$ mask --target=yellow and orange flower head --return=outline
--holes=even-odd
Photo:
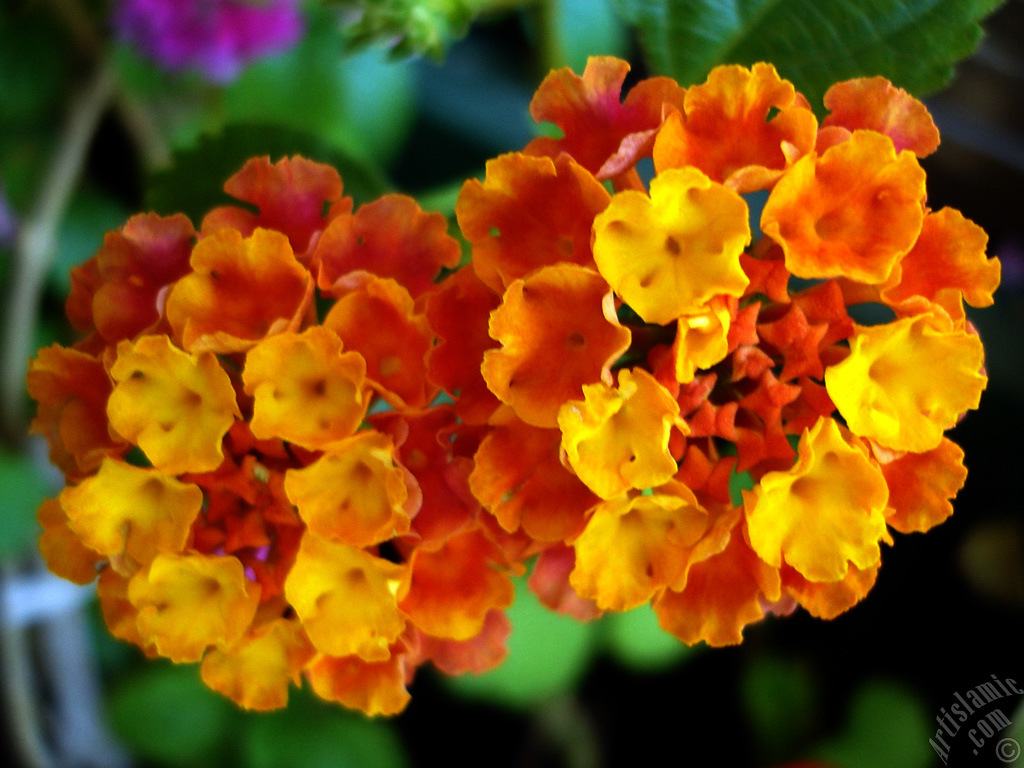
[[[414,671],[428,661],[444,674],[487,671],[503,661],[511,628],[512,576],[532,570],[528,583],[545,606],[583,621],[650,603],[663,629],[686,643],[739,644],[749,625],[795,608],[832,619],[869,595],[894,536],[926,531],[948,518],[967,477],[964,454],[947,433],[978,404],[987,382],[982,342],[964,308],[990,305],[1001,274],[982,230],[953,209],[928,210],[921,158],[937,149],[939,135],[923,103],[879,77],[837,83],[826,95],[821,125],[804,97],[769,64],[718,67],[688,90],[663,76],[642,80],[620,99],[628,64],[604,56],[590,61],[582,77],[563,69],[544,79],[530,113],[564,132],[488,162],[484,178],[464,183],[454,213],[472,253],[463,267],[451,223],[397,193],[354,207],[335,169],[301,158],[253,158],[224,188],[249,207],[223,206],[208,212],[197,230],[185,216],[138,215],[106,238],[97,255],[74,270],[66,311],[82,342],[43,349],[31,363],[27,385],[39,408],[30,428],[45,437],[68,486],[39,508],[40,551],[55,574],[95,588],[109,631],[151,656],[198,663],[204,683],[249,710],[282,708],[292,685],[307,684],[321,698],[374,715],[395,715],[408,704]],[[759,228],[750,226],[747,193],[767,191]],[[890,321],[861,325],[861,303],[881,304]]]

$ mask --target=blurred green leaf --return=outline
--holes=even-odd
[[[815,723],[818,694],[812,670],[801,660],[773,656],[757,656],[742,678],[740,695],[758,746],[757,752],[770,761],[782,759],[807,737]]]
[[[0,452],[0,492],[4,501],[0,513],[0,557],[14,556],[25,553],[39,533],[35,510],[48,494],[49,484],[36,464],[25,454]]]
[[[178,666],[154,662],[143,667],[122,682],[112,693],[109,708],[112,727],[125,745],[140,757],[161,765],[192,768],[225,764],[230,749],[229,736],[237,731],[237,720],[240,716],[233,703],[203,686],[195,665]]]
[[[529,708],[573,688],[586,670],[595,647],[596,626],[554,612],[544,607],[527,587],[525,577],[516,580],[516,600],[507,613],[514,629],[508,640],[508,655],[504,663],[494,670],[480,675],[465,675],[445,679],[455,692],[465,696],[515,708]]]
[[[882,75],[920,97],[941,88],[952,77],[953,65],[973,52],[983,34],[978,22],[1000,5],[1003,0],[816,0],[812,3],[800,0],[618,0],[626,17],[637,25],[650,67],[657,74],[673,76],[684,86],[702,81],[715,65],[731,63],[749,65],[759,61],[771,62],[806,95],[815,109],[820,109],[822,95],[833,82],[860,76]]]
[[[409,763],[397,735],[388,721],[370,720],[360,715],[323,702],[314,701],[300,693],[293,693],[288,709],[264,714],[253,714],[247,717],[241,759],[245,768],[401,768]]]
[[[550,5],[552,24],[549,34],[555,38],[550,42],[556,49],[552,56],[551,66],[558,63],[579,72],[583,71],[590,56],[607,55],[625,57],[629,49],[629,39],[626,26],[613,9],[610,0],[546,0]]]
[[[606,646],[615,658],[624,665],[636,671],[645,672],[655,672],[672,666],[695,651],[661,628],[656,615],[648,603],[630,611],[606,614],[601,620]]]
[[[61,109],[69,67],[69,47],[62,38],[60,29],[49,23],[45,16],[6,12],[0,18],[0,101],[4,127],[41,125],[50,120],[54,112]]]
[[[816,756],[830,764],[844,768],[923,768],[932,764],[934,755],[928,741],[935,727],[923,702],[915,692],[895,682],[879,680],[867,683],[857,690],[852,701],[846,727],[839,735],[816,751]]]
[[[57,257],[51,267],[49,279],[52,286],[60,297],[65,297],[71,290],[70,270],[92,256],[102,244],[105,233],[123,225],[130,214],[119,203],[101,194],[87,190],[80,193],[72,200],[62,221],[59,236]]]
[[[239,204],[222,191],[224,183],[252,157],[269,155],[272,161],[295,154],[334,166],[342,176],[345,194],[350,195],[360,202],[375,198],[387,190],[388,186],[382,174],[362,161],[325,144],[312,134],[276,126],[240,125],[228,127],[216,135],[203,137],[193,148],[175,153],[172,168],[154,174],[150,179],[145,200],[148,208],[164,215],[183,211],[198,227],[204,215],[213,207],[229,203]]]
[[[329,14],[314,14],[307,35],[299,46],[287,54],[253,64],[224,94],[224,109],[227,123],[253,122],[294,128],[314,134],[326,145],[366,159],[383,166],[398,150],[411,124],[414,92],[411,69],[406,63],[386,61],[382,50],[370,50],[351,55],[342,55],[343,41],[335,17]]]

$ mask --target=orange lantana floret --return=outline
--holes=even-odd
[[[459,243],[447,233],[447,221],[442,214],[424,212],[413,198],[404,195],[392,194],[361,206],[354,214],[344,213],[334,218],[319,237],[313,257],[319,288],[331,295],[341,295],[349,288],[346,279],[352,272],[363,271],[394,279],[403,285],[414,298],[430,290],[442,268],[453,268],[458,264],[461,254]]]
[[[159,553],[178,553],[184,548],[193,523],[200,512],[203,496],[198,486],[181,482],[157,470],[137,467],[112,459],[105,459],[98,472],[75,486],[67,488],[61,493],[60,502],[67,517],[69,526],[89,549],[110,558],[118,570],[129,576],[139,565],[149,564]]]
[[[472,264],[479,278],[495,292],[502,293],[511,282],[539,268],[561,262],[593,266],[590,246],[593,217],[607,206],[610,194],[591,174],[566,155],[553,159],[513,153],[504,155],[488,162],[484,182],[472,179],[463,185],[456,208],[460,229],[473,247]]]
[[[817,121],[806,101],[789,82],[780,78],[773,66],[760,62],[749,69],[737,65],[715,67],[704,84],[692,87],[687,92],[682,111],[670,114],[655,143],[654,162],[659,175],[667,169],[695,166],[712,179],[743,193],[770,187],[791,164],[814,148]]]
[[[282,333],[263,340],[247,353],[243,375],[245,392],[255,398],[251,428],[254,436],[260,439],[278,437],[310,449],[322,449],[353,434],[363,419],[369,400],[365,382],[366,362],[358,352],[343,351],[342,341],[332,330],[315,325],[300,333]]]
[[[324,327],[336,333],[347,349],[360,353],[366,362],[366,376],[378,389],[386,400],[396,406],[423,407],[429,404],[436,391],[429,383],[426,376],[426,354],[432,345],[433,337],[422,314],[418,311],[408,291],[394,280],[370,275],[358,287],[337,300],[323,321]]]
[[[568,68],[552,71],[539,86],[530,105],[531,116],[538,122],[550,122],[562,130],[563,138],[539,137],[530,142],[525,151],[529,154],[544,155],[554,158],[565,151],[600,179],[610,178],[632,167],[640,157],[649,154],[655,131],[661,124],[666,107],[681,109],[686,91],[670,78],[659,77],[642,80],[631,89],[625,99],[620,102],[620,93],[630,67],[626,61],[612,57],[590,57],[582,76],[577,75]]]
[[[830,112],[823,122],[823,126],[839,126],[848,130],[867,129],[890,136],[897,152],[907,149],[922,158],[937,150],[940,142],[938,130],[924,104],[882,77],[852,79],[830,86],[823,99],[824,105]]]
[[[176,282],[167,300],[167,316],[177,338],[185,349],[194,352],[231,353],[245,351],[267,336],[299,327],[312,300],[313,279],[303,266],[297,261],[287,238],[278,231],[257,228],[250,237],[244,238],[237,230],[225,228],[217,230],[197,243],[192,252],[191,261],[193,272]]]
[[[307,532],[303,537],[285,585],[285,595],[303,624],[310,639],[319,652],[333,656],[357,655],[365,661],[384,661],[391,656],[390,646],[405,628],[405,617],[398,608],[398,596],[407,587],[408,567],[395,564],[355,547]]]
[[[489,388],[502,401],[510,405],[524,422],[541,427],[556,427],[558,410],[565,401],[578,398],[584,385],[610,379],[609,367],[629,346],[630,332],[618,323],[611,302],[611,293],[605,281],[595,272],[573,264],[560,264],[541,269],[524,279],[514,281],[506,292],[501,306],[490,315],[489,334],[501,343],[501,348],[485,351],[481,370]]]
[[[599,270],[618,295],[647,323],[666,324],[682,316],[701,313],[712,297],[722,295],[741,297],[749,281],[740,265],[739,256],[750,240],[747,205],[738,194],[712,181],[694,167],[665,171],[652,180],[650,196],[632,189],[617,194],[605,211],[594,219],[594,256]]]
[[[333,167],[297,156],[283,158],[272,164],[268,156],[251,159],[225,183],[224,190],[230,195],[257,208],[259,213],[237,206],[224,206],[213,209],[203,220],[201,230],[204,237],[224,227],[236,230],[248,238],[258,228],[273,229],[286,235],[295,253],[305,257],[313,235],[326,226],[325,209],[329,206],[331,215],[351,210],[352,199],[342,197],[342,179]]]
[[[471,528],[452,537],[437,551],[418,549],[410,559],[411,579],[409,590],[399,605],[414,624],[427,634],[436,637],[464,640],[474,637],[482,630],[487,614],[492,610],[502,610],[511,605],[514,595],[514,587],[507,570],[501,567],[502,554],[481,528]]]
[[[285,479],[285,491],[310,531],[318,535],[358,547],[370,546],[406,533],[409,528],[410,516],[417,511],[419,504],[419,490],[407,472],[395,462],[393,444],[388,436],[369,429],[338,443],[306,468],[288,470]]]
[[[197,662],[210,646],[230,646],[240,639],[252,621],[259,599],[259,587],[246,579],[241,563],[234,557],[163,553],[156,556],[148,568],[135,573],[128,585],[128,599],[136,610],[138,630],[144,642],[153,644],[162,655],[176,662]]]
[[[584,531],[575,541],[576,565],[570,576],[571,585],[583,597],[593,599],[600,609],[622,611],[634,608],[648,601],[660,590],[667,587],[681,588],[685,585],[689,564],[688,554],[708,529],[708,512],[699,503],[691,490],[683,484],[673,482],[648,495],[624,495],[603,502],[595,508]]]
[[[780,244],[784,250],[786,267],[796,276],[805,278],[846,277],[858,282],[877,284],[886,281],[899,261],[914,245],[924,220],[925,174],[911,152],[896,153],[889,137],[871,131],[857,130],[849,140],[829,149],[821,155],[809,154],[796,163],[774,188],[762,212],[760,229]]]
[[[190,354],[172,345],[167,336],[143,336],[135,342],[123,341],[117,346],[117,358],[109,372],[116,385],[106,404],[112,430],[142,449],[154,467],[172,475],[213,470],[224,460],[221,441],[240,413],[231,381],[212,353]]]

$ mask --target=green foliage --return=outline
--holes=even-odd
[[[307,694],[293,693],[288,709],[270,713],[250,715],[246,718],[241,761],[248,768],[403,768],[408,762],[395,733],[387,721],[369,719],[336,706],[313,700]]]
[[[84,190],[71,201],[61,227],[56,258],[50,268],[49,280],[52,287],[61,299],[67,297],[71,287],[70,270],[91,257],[102,244],[105,233],[122,225],[130,215],[129,211],[113,200],[100,193],[89,190]]]
[[[165,663],[153,664],[141,668],[132,676],[126,678],[112,694],[109,709],[112,727],[125,744],[138,755],[159,765],[189,768],[200,765],[218,765],[227,755],[227,738],[237,723],[238,713],[229,701],[206,688],[201,682],[194,666],[175,666]]]
[[[812,731],[818,702],[818,692],[812,671],[807,664],[799,660],[777,656],[754,657],[741,682],[740,696],[756,741],[758,753],[770,759],[784,760]]]
[[[544,607],[527,587],[525,577],[516,582],[516,600],[507,613],[514,629],[508,640],[508,657],[498,668],[478,676],[468,675],[448,679],[451,688],[461,695],[515,708],[528,708],[571,690],[586,671],[595,642],[596,626],[554,612]]]
[[[634,671],[653,673],[664,670],[698,653],[659,627],[657,616],[649,605],[643,605],[633,610],[621,613],[609,613],[600,620],[606,647],[617,661]]]
[[[928,741],[935,728],[926,706],[915,692],[895,682],[878,680],[866,683],[856,691],[851,704],[846,726],[843,731],[817,751],[817,756],[828,763],[845,768],[923,768],[933,763],[934,755]]]
[[[625,16],[637,26],[650,67],[655,73],[675,77],[683,86],[701,82],[714,66],[727,63],[752,64],[760,60],[774,63],[782,76],[793,81],[817,110],[829,84],[852,77],[882,75],[919,97],[943,87],[951,77],[954,63],[972,53],[983,34],[978,22],[997,7],[1002,0],[774,0],[618,0]]]
[[[39,531],[35,516],[36,510],[49,491],[48,483],[36,464],[27,455],[3,452],[0,456],[0,492],[4,498],[0,511],[0,558],[23,554],[32,544]]]

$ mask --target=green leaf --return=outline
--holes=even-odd
[[[238,713],[232,703],[204,686],[195,665],[176,666],[163,663],[150,663],[142,668],[112,692],[109,709],[112,727],[125,744],[139,756],[160,765],[187,768],[203,765],[222,765],[230,756],[228,739],[236,730]]]
[[[610,0],[549,0],[551,19],[551,27],[547,33],[552,38],[548,43],[555,48],[551,55],[551,65],[568,66],[577,72],[583,72],[589,56],[608,55],[623,57],[628,53],[629,41],[623,22],[613,10]]]
[[[633,670],[641,672],[655,672],[672,666],[690,655],[695,651],[661,628],[655,613],[648,604],[633,610],[621,613],[608,613],[601,621],[607,648],[619,662]]]
[[[941,88],[951,78],[954,64],[974,51],[983,33],[978,22],[1000,5],[1002,0],[782,0],[620,0],[624,15],[638,27],[647,60],[654,73],[672,76],[685,86],[701,82],[715,65],[733,63],[748,65],[761,61],[771,62],[807,96],[814,108],[819,109],[824,92],[832,83],[853,77],[882,75],[920,97]]]
[[[413,119],[414,89],[410,64],[402,62],[387,62],[384,51],[372,49],[351,55],[343,55],[343,40],[334,15],[314,12],[309,30],[301,45],[285,55],[270,58],[252,65],[224,92],[224,109],[227,123],[253,122],[307,131],[315,135],[326,145],[384,166],[400,147]]]
[[[741,698],[756,741],[758,753],[770,760],[781,760],[807,738],[814,728],[818,693],[811,667],[799,660],[774,656],[756,656],[741,680]]]
[[[272,161],[295,154],[334,166],[342,176],[345,193],[362,202],[375,198],[387,190],[388,185],[382,174],[362,161],[326,144],[314,135],[302,131],[274,126],[240,125],[228,127],[216,135],[203,137],[194,147],[175,154],[172,167],[151,176],[146,196],[146,206],[164,216],[183,211],[197,227],[206,213],[214,206],[237,202],[223,192],[223,185],[250,157],[269,155]]]
[[[502,665],[488,673],[446,678],[454,692],[465,696],[515,708],[529,708],[572,689],[586,670],[595,645],[596,626],[554,612],[544,607],[527,587],[525,578],[516,579],[516,601],[507,612],[513,628],[508,641],[508,656]]]
[[[933,734],[935,726],[924,703],[916,693],[897,683],[879,680],[866,683],[854,695],[846,728],[842,733],[816,751],[816,756],[828,763],[846,768],[921,768],[933,764],[934,756],[928,740]]]
[[[307,694],[293,693],[287,709],[265,714],[253,714],[246,718],[241,764],[247,768],[403,768],[408,762],[397,734],[388,721],[372,720],[330,704],[312,700]]]
[[[4,501],[0,509],[0,558],[22,554],[31,546],[39,532],[36,516],[36,510],[49,491],[49,485],[36,463],[26,454],[0,452],[0,491]]]

